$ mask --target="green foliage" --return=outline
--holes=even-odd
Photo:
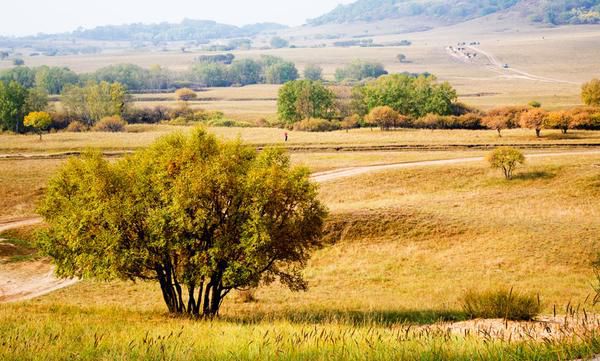
[[[200,83],[209,87],[217,87],[230,86],[231,83],[228,72],[228,67],[221,63],[216,63],[206,62],[193,65],[191,71],[192,75],[196,81]]]
[[[453,113],[453,104],[457,98],[457,92],[446,82],[439,84],[434,76],[421,75],[417,77],[405,74],[391,74],[371,81],[364,85],[359,85],[353,89],[353,106],[358,114],[365,115],[372,109],[379,106],[388,106],[403,115],[419,118],[428,114],[449,115]]]
[[[351,63],[341,68],[336,69],[335,74],[335,78],[337,82],[346,80],[357,81],[370,78],[377,78],[387,73],[382,64],[378,63],[369,62],[358,60],[356,60]]]
[[[268,84],[281,84],[298,79],[299,75],[294,63],[290,62],[278,62],[274,64],[269,66],[265,70],[265,82]]]
[[[581,96],[584,103],[589,106],[600,106],[600,79],[593,79],[582,86],[582,91]]]
[[[542,104],[538,101],[534,101],[536,100],[529,102],[528,105],[533,108],[541,108]]]
[[[65,86],[79,83],[79,76],[68,68],[64,67],[54,67],[42,66],[35,69],[35,86],[41,88],[50,94],[61,94]]]
[[[525,157],[522,152],[514,148],[510,147],[498,147],[487,156],[487,159],[490,164],[492,168],[502,170],[506,179],[508,180],[512,179],[513,172],[519,164],[523,164],[525,161]]]
[[[323,70],[320,66],[313,64],[308,64],[304,69],[304,70],[303,74],[305,79],[308,80],[317,81],[322,80],[322,74]]]
[[[291,166],[289,157],[281,150],[269,149],[259,152],[238,142],[221,142],[201,129],[196,129],[189,137],[178,133],[163,137],[150,147],[116,162],[105,161],[99,153],[89,153],[78,159],[71,159],[49,183],[47,193],[38,210],[49,226],[39,241],[42,251],[53,258],[58,275],[103,279],[157,280],[170,312],[209,316],[216,315],[223,299],[232,289],[255,287],[261,282],[269,283],[278,280],[293,290],[307,289],[301,272],[312,251],[322,246],[320,238],[326,210],[317,199],[317,187],[309,181],[309,170]]]
[[[542,308],[538,298],[534,295],[515,293],[512,289],[508,290],[503,289],[484,292],[480,292],[470,291],[465,294],[462,300],[462,306],[465,313],[471,318],[484,318],[491,319],[500,318],[508,320],[523,321],[532,320],[541,313]]]
[[[22,131],[22,127],[24,115],[28,113],[27,104],[28,94],[28,90],[15,81],[7,83],[0,81],[0,130],[13,130],[16,132]]]
[[[287,40],[277,36],[275,37],[273,37],[270,42],[271,47],[276,49],[281,48],[287,47],[289,46],[289,42]]]
[[[262,64],[258,61],[251,59],[243,59],[241,60],[235,60],[229,69],[229,76],[233,84],[245,85],[254,84],[260,83],[262,79],[263,69]]]
[[[104,81],[99,83],[88,82],[86,86],[68,86],[65,90],[62,99],[65,108],[68,113],[83,120],[87,125],[91,125],[105,117],[114,116],[121,116],[126,109],[129,98],[123,85],[119,83],[109,83]]]
[[[293,124],[293,129],[297,131],[320,132],[324,132],[337,130],[341,129],[341,124],[339,121],[323,119],[313,118],[307,118]]]
[[[281,120],[289,124],[308,118],[318,118],[331,119],[334,112],[334,101],[335,97],[334,93],[320,82],[307,80],[295,80],[287,83],[280,88],[277,102],[278,110],[278,115]]]

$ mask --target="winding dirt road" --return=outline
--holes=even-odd
[[[35,261],[26,263],[0,264],[0,302],[11,302],[31,299],[74,284],[79,281],[75,279],[59,279],[54,276],[52,266],[42,261]],[[483,161],[484,157],[466,157],[451,159],[409,162],[345,168],[316,173],[311,176],[312,180],[321,183],[382,171],[400,169],[474,163]],[[0,223],[0,233],[9,230],[38,224],[42,222],[40,216],[16,221]],[[578,151],[530,154],[526,158],[536,158],[568,156],[600,155],[600,149],[591,151]]]
[[[578,84],[579,83],[559,79],[535,75],[519,69],[511,67],[505,68],[503,63],[500,62],[491,52],[485,51],[478,47],[465,45],[463,49],[468,49],[473,54],[477,54],[478,58],[467,57],[463,52],[457,51],[450,47],[445,48],[448,55],[457,60],[468,64],[479,65],[483,64],[477,62],[477,60],[483,59],[487,59],[487,64],[483,65],[486,69],[497,74],[499,78],[512,79],[520,79],[550,83]]]

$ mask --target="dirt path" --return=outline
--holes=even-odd
[[[78,281],[74,279],[63,280],[56,278],[53,274],[53,267],[45,262],[38,261],[30,263],[17,263],[6,265],[0,265],[0,303],[24,300],[34,298],[74,284]],[[411,162],[346,168],[312,174],[311,180],[321,183],[376,172],[388,170],[446,165],[463,164],[485,161],[483,157],[467,157],[454,159]],[[0,233],[12,229],[38,224],[43,221],[39,216],[10,222],[0,222]],[[559,156],[594,155],[600,154],[600,150],[589,151],[544,153],[526,155],[528,158],[555,157]]]
[[[468,64],[477,65],[481,65],[490,71],[497,74],[499,78],[512,79],[520,79],[543,82],[552,83],[579,84],[575,82],[552,78],[535,75],[519,69],[511,67],[505,68],[503,63],[502,63],[491,53],[474,46],[464,46],[464,49],[468,49],[473,54],[477,54],[478,58],[468,57],[462,52],[456,50],[450,47],[446,47],[447,54],[458,61]],[[484,58],[487,60],[488,64],[484,65],[476,61]]]
[[[379,165],[355,167],[339,169],[323,172],[313,174],[311,178],[315,181],[321,183],[365,174],[375,172],[389,170],[409,168],[445,165],[462,164],[484,161],[484,157],[467,157],[452,159],[410,162]],[[595,155],[600,154],[600,151],[583,151],[579,152],[567,152],[545,153],[532,154],[526,155],[526,158],[539,158],[548,157],[586,155]]]

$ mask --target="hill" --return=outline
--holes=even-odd
[[[179,23],[171,23],[145,24],[141,23],[118,25],[111,25],[101,26],[89,29],[78,29],[72,32],[59,34],[42,34],[28,39],[37,40],[66,40],[74,38],[97,41],[208,41],[216,39],[239,37],[250,37],[260,33],[285,29],[284,25],[272,23],[264,23],[252,24],[239,27],[232,25],[223,24],[208,20],[199,20],[185,19]]]
[[[478,0],[474,1],[454,0],[428,0],[424,1],[410,0],[360,0],[347,5],[341,5],[332,11],[317,18],[308,20],[309,25],[320,25],[340,23],[362,22],[369,22],[393,19],[401,19],[419,17],[444,23],[453,24],[496,13],[510,11],[532,22],[551,24],[555,25],[564,24],[577,24],[600,23],[600,0]]]

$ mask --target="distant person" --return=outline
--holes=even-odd
[[[286,131],[284,134],[284,141],[287,142],[288,140],[288,134]]]

